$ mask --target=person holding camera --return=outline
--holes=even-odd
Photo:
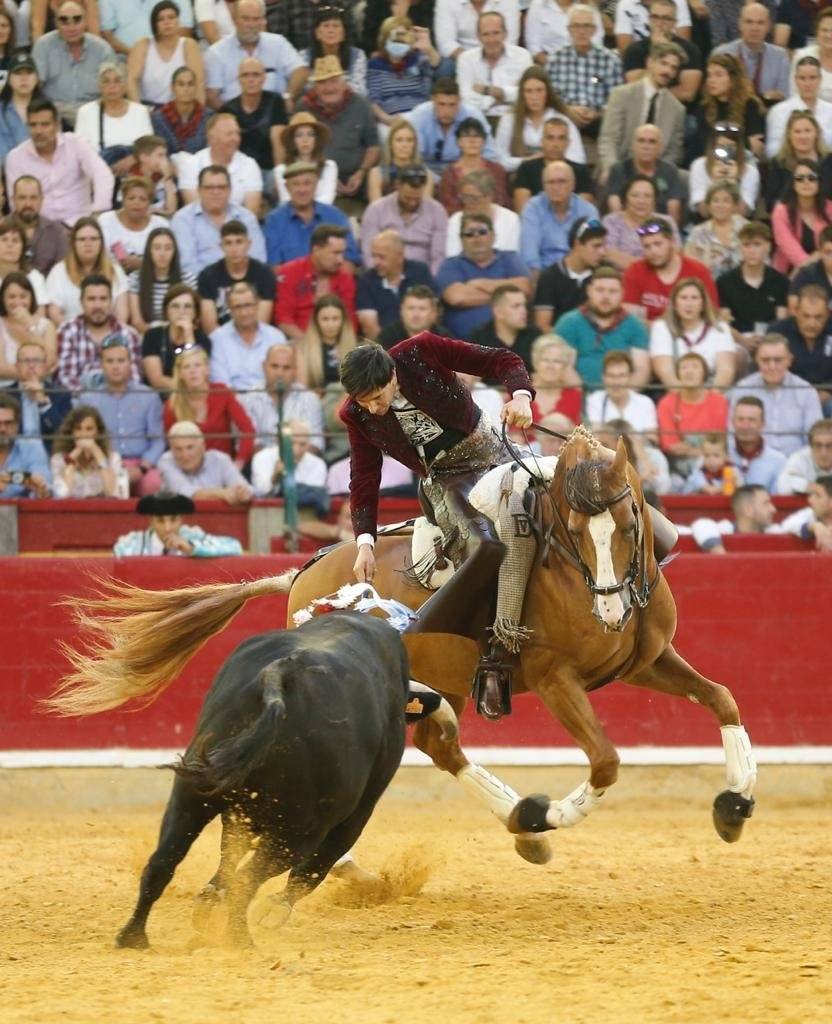
[[[706,201],[707,192],[710,186],[718,182],[733,182],[740,190],[740,202],[736,212],[745,217],[753,214],[760,190],[760,174],[754,162],[749,157],[745,149],[743,138],[736,125],[726,124],[718,126],[707,148],[705,156],[695,159],[690,167],[689,188],[689,205],[700,221],[708,219],[709,213]]]
[[[0,499],[29,497],[44,498],[49,496],[51,484],[49,460],[45,449],[40,439],[19,437],[21,411],[19,402],[9,394],[0,393]]]

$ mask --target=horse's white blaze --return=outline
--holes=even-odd
[[[721,732],[726,761],[726,773],[729,790],[738,793],[746,798],[751,796],[757,777],[757,766],[750,740],[744,727],[740,726],[722,726]]]
[[[596,584],[601,587],[611,586],[617,584],[612,555],[612,539],[616,526],[611,512],[607,509],[601,514],[590,517],[588,524],[596,555]],[[611,626],[617,626],[621,621],[625,613],[624,604],[619,593],[606,596],[596,595],[596,601],[598,612],[603,622]]]

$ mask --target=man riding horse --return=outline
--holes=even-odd
[[[456,375],[456,371],[498,381],[510,396],[503,406],[501,419],[509,426],[527,427],[532,423],[531,404],[534,393],[523,359],[509,351],[486,348],[424,332],[394,346],[388,353],[378,345],[363,345],[348,353],[341,366],[341,381],[349,397],[339,413],[347,428],[351,451],[350,504],[358,551],[354,571],[357,580],[371,582],[375,573],[374,548],[383,453],[411,468],[421,479],[420,492],[438,526],[458,531],[459,548],[466,557],[463,566],[420,611],[418,631],[452,632],[446,625],[447,612],[494,578],[504,560],[513,558],[513,549],[501,543],[491,522],[467,501],[472,488],[489,469],[512,460],[496,431]],[[507,574],[500,572],[497,599],[498,618],[480,643],[481,657],[473,681],[478,710],[489,718],[500,718],[511,690],[511,662],[528,634],[518,622],[530,566],[522,551],[510,573],[514,594],[512,615],[499,615],[507,595],[500,592]]]

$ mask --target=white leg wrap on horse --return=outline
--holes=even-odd
[[[751,796],[757,777],[757,764],[745,727],[741,726],[721,726],[722,739],[726,761],[726,773],[729,790],[747,798]]]
[[[587,781],[562,800],[551,803],[546,815],[546,821],[553,828],[561,828],[573,826],[583,821],[598,804],[605,790],[597,790]]]
[[[511,811],[520,799],[518,794],[481,766],[474,764],[470,764],[460,770],[456,777],[460,784],[473,796],[487,807],[500,821],[503,825],[507,824]]]

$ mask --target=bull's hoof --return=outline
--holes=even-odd
[[[139,929],[129,924],[120,930],[116,937],[115,944],[117,948],[137,950],[145,950],[149,948],[149,941],[143,928]]]
[[[197,932],[204,933],[209,930],[214,911],[224,903],[226,893],[209,882],[194,898],[192,914],[192,926]]]
[[[514,844],[517,854],[529,863],[541,865],[548,863],[553,855],[550,843],[544,836],[516,835]]]
[[[255,930],[262,930],[270,933],[278,930],[284,926],[291,915],[292,907],[281,894],[257,898],[248,908],[247,917],[249,931],[252,935]]]
[[[552,826],[548,824],[546,817],[550,804],[549,798],[542,794],[535,794],[519,800],[513,808],[509,816],[507,824],[508,831],[516,835],[529,832],[536,833],[551,830]]]
[[[752,816],[755,804],[754,797],[746,798],[730,791],[724,791],[717,796],[714,802],[712,815],[714,826],[721,839],[728,843],[734,843],[740,838],[745,821]]]
[[[363,868],[349,855],[344,855],[330,870],[329,874],[334,877],[351,885],[362,887],[373,887],[381,884],[381,880],[378,876],[367,871]]]

